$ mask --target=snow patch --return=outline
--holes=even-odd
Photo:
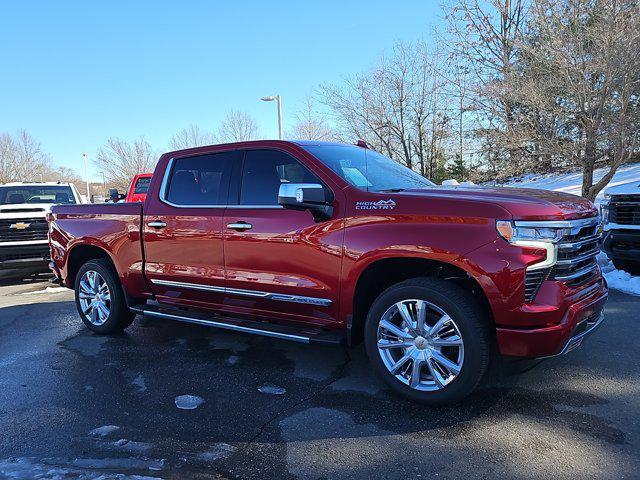
[[[47,287],[45,288],[46,289],[20,293],[22,294],[20,295],[33,295],[38,294],[55,293],[70,292],[71,290],[65,287]]]
[[[258,388],[258,391],[262,393],[274,395],[282,395],[286,393],[286,389],[282,387],[271,384],[264,384]]]
[[[107,425],[105,426],[99,427],[94,429],[89,432],[89,435],[95,437],[104,437],[116,431],[120,428],[119,426],[111,425]]]
[[[230,456],[237,451],[237,447],[224,443],[216,443],[208,450],[197,455],[197,460],[207,463],[214,462],[220,459],[226,458]]]
[[[618,290],[624,293],[640,296],[640,276],[633,276],[625,271],[617,270],[605,253],[601,252],[598,255],[597,259],[603,274],[610,288]]]
[[[159,480],[158,477],[154,477],[138,475],[129,475],[121,473],[110,473],[100,469],[132,469],[151,468],[151,462],[137,459],[77,459],[70,462],[62,459],[48,459],[38,460],[26,457],[17,457],[15,458],[0,459],[0,478],[10,480],[30,480],[34,479],[47,480],[61,480],[69,478],[88,480]],[[153,465],[158,464],[162,466],[165,464],[154,461]]]
[[[132,381],[132,384],[138,387],[138,391],[141,392],[145,392],[147,389],[144,378],[140,373],[139,375],[135,377]]]
[[[197,408],[204,403],[204,399],[198,396],[192,395],[182,395],[175,398],[175,404],[177,408],[182,409],[188,410],[192,410]]]
[[[151,444],[143,442],[139,442],[126,439],[120,439],[107,446],[116,450],[124,451],[132,453],[138,453],[138,454],[147,452],[152,449],[153,446]]]

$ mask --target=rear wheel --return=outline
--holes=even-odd
[[[96,259],[89,261],[82,266],[78,272],[75,283],[75,293],[76,305],[84,324],[92,331],[103,334],[108,334],[121,331],[128,327],[136,316],[129,311],[119,279],[111,264],[106,259]]]
[[[441,405],[459,401],[474,390],[486,371],[490,356],[490,343],[489,323],[482,309],[471,295],[457,285],[435,278],[418,278],[402,282],[387,289],[375,300],[369,312],[365,327],[365,343],[368,356],[377,373],[397,392],[412,400],[431,405]]]

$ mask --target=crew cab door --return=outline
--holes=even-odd
[[[223,247],[223,218],[228,199],[230,179],[234,170],[239,168],[239,155],[237,151],[220,152],[172,158],[167,164],[159,191],[155,190],[145,204],[143,228],[145,259],[145,272],[154,293],[160,302],[201,307],[214,307],[223,303],[225,282]]]
[[[285,209],[278,205],[279,186],[284,182],[321,184],[328,188],[309,168],[291,154],[280,150],[258,149],[245,151],[244,155],[239,193],[235,201],[231,197],[224,218],[224,235],[227,296],[225,303],[240,313],[318,324],[330,324],[338,321],[340,276],[342,253],[343,221],[339,212],[327,221],[316,221],[309,211]]]

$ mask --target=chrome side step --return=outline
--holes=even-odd
[[[156,304],[133,305],[130,310],[137,314],[189,323],[216,328],[257,335],[297,342],[311,344],[340,345],[344,343],[345,337],[337,333],[324,330],[302,327],[298,328],[284,325],[249,320],[226,316],[161,306]]]

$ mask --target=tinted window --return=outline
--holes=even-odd
[[[285,153],[273,150],[254,150],[246,152],[243,168],[240,204],[247,205],[278,205],[278,193],[281,183],[308,183],[323,184],[317,177],[296,159]]]
[[[11,186],[7,187],[0,187],[0,204],[20,204],[24,203],[33,204],[76,204],[75,198],[71,189],[69,186]]]
[[[192,157],[175,159],[166,195],[167,200],[178,205],[226,205],[230,174],[234,161],[237,157],[236,152],[224,152],[224,153],[204,155]]]
[[[434,184],[416,172],[385,156],[372,150],[354,146],[344,145],[325,145],[315,146],[302,146],[353,186],[370,191],[379,191],[400,189],[425,188],[434,186]]]
[[[134,187],[134,194],[146,194],[148,191],[151,179],[151,177],[142,177],[137,179],[137,181]]]

